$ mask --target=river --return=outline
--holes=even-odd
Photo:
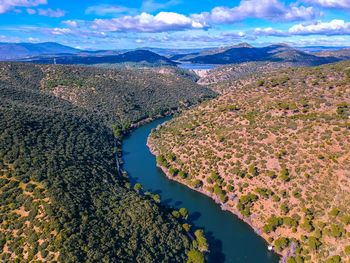
[[[220,206],[211,199],[204,195],[192,190],[185,186],[167,178],[160,169],[156,167],[156,159],[150,152],[146,144],[148,136],[153,128],[171,118],[169,117],[153,121],[136,129],[123,140],[123,159],[124,163],[123,167],[128,173],[132,184],[138,182],[142,184],[144,189],[159,194],[164,204],[178,208],[184,207],[188,209],[190,213],[189,222],[196,227],[204,229],[210,247],[209,262],[213,262],[218,263],[222,262],[267,263],[274,263],[279,261],[279,257],[272,252],[268,251],[266,242],[260,237],[245,223],[229,212],[221,210]]]

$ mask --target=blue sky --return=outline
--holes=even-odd
[[[350,0],[240,0],[107,0],[103,1],[81,0],[0,0],[0,42],[40,42],[53,41],[79,48],[88,49],[119,49],[143,47],[183,48],[225,46],[245,42],[260,46],[275,43],[287,43],[294,46],[312,46],[316,45],[337,46],[350,46]]]

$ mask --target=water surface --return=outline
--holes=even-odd
[[[217,263],[224,262],[265,263],[273,263],[278,262],[279,257],[273,253],[268,251],[266,242],[261,238],[245,223],[229,212],[221,210],[219,206],[210,198],[174,181],[167,179],[161,170],[156,167],[156,159],[150,152],[146,144],[147,138],[150,133],[152,128],[169,119],[169,117],[154,121],[135,130],[123,140],[123,152],[124,168],[129,174],[130,180],[133,184],[137,182],[141,183],[146,191],[157,193],[161,196],[162,202],[175,208],[185,207],[189,210],[190,214],[189,220],[195,227],[204,229],[207,238],[209,242],[210,252],[209,261]]]
[[[200,69],[205,70],[209,69],[208,70],[216,68],[221,65],[207,64],[198,64],[186,63],[182,63],[178,65],[179,68],[191,70]]]

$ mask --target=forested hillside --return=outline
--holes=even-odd
[[[89,52],[73,54],[64,54],[44,55],[26,58],[21,58],[16,61],[23,61],[36,63],[49,64],[53,64],[54,60],[58,64],[74,64],[95,65],[109,63],[114,65],[118,65],[126,63],[133,63],[136,65],[143,65],[151,67],[164,66],[175,66],[178,64],[163,56],[157,54],[153,52],[146,50],[136,50],[118,54],[105,54]],[[115,51],[109,51],[112,53]]]
[[[120,151],[115,147],[112,123],[116,133],[121,129],[123,124],[175,108],[184,104],[192,104],[214,94],[206,89],[179,78],[167,81],[157,74],[82,68],[55,66],[44,66],[1,63],[0,68],[0,219],[0,261],[9,262],[34,260],[68,262],[155,262],[184,261],[187,257],[187,252],[197,255],[187,233],[181,225],[183,219],[176,219],[150,195],[144,196],[134,191],[128,182],[126,175],[117,171],[115,163],[115,153]],[[139,106],[133,112],[129,105],[131,101]]]
[[[347,262],[350,258],[350,183],[350,62],[343,62],[312,68],[291,68],[253,78],[237,86],[228,81],[223,84],[214,84],[226,93],[216,99],[202,104],[180,115],[153,132],[148,140],[151,148],[157,155],[158,165],[168,170],[168,176],[210,196],[218,202],[226,209],[238,215],[248,223],[273,246],[276,251],[285,256],[286,262]]]
[[[215,93],[207,88],[196,85],[193,81],[182,77],[176,74],[171,75],[167,74],[156,74],[152,71],[148,70],[111,69],[69,66],[38,65],[19,63],[0,63],[0,80],[6,85],[10,85],[16,87],[23,87],[33,90],[39,90],[59,97],[71,102],[75,105],[101,115],[110,122],[119,121],[133,122],[168,111],[183,107],[186,107],[215,96]]]

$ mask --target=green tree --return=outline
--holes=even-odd
[[[283,251],[289,244],[289,239],[285,238],[286,237],[283,237],[276,239],[274,243],[277,250],[278,251]]]
[[[182,225],[182,226],[186,232],[189,232],[191,228],[191,225],[187,224],[189,223],[185,223],[183,224]]]
[[[194,232],[197,241],[199,250],[202,251],[208,251],[208,246],[207,239],[205,238],[203,230],[199,229],[195,231],[195,234]]]
[[[140,183],[136,183],[134,186],[134,190],[138,192],[142,189],[142,185]]]
[[[185,208],[180,208],[179,211],[180,215],[185,219],[187,219],[188,215],[188,210]]]
[[[205,261],[203,253],[200,252],[200,251],[194,249],[190,250],[187,254],[188,260],[187,258],[187,263],[204,263]]]
[[[313,250],[318,250],[318,249],[322,244],[316,237],[312,236],[311,235],[308,239],[308,243],[309,247]]]

